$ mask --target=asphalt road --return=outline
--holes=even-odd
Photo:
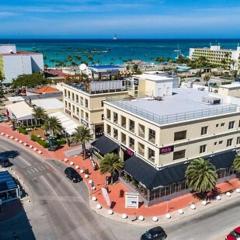
[[[35,237],[28,233],[28,238],[18,238],[30,240],[32,239],[49,240],[59,240],[66,239],[70,240],[74,239],[87,240],[97,239],[102,240],[136,240],[140,238],[141,234],[146,228],[112,221],[96,214],[88,207],[88,195],[86,187],[83,183],[74,184],[64,177],[64,167],[62,163],[51,160],[44,161],[39,157],[24,149],[10,141],[0,137],[0,152],[15,150],[20,154],[11,159],[18,174],[24,181],[24,185],[28,186],[28,192],[31,199],[31,203],[26,203],[24,207]],[[240,200],[229,202],[229,203],[216,208],[200,216],[197,216],[183,222],[164,227],[170,240],[217,240],[224,239],[224,235],[234,227],[240,224]],[[13,221],[15,225],[15,230],[21,236],[22,227],[21,226],[21,219],[22,215],[18,215]],[[4,227],[4,231],[12,231],[11,227],[7,228],[6,225],[11,225],[11,221],[6,223],[0,223],[0,232]]]

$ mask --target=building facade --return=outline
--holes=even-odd
[[[118,145],[119,155],[125,162],[125,173],[136,181],[143,196],[149,202],[153,202],[172,197],[174,195],[182,194],[183,191],[188,191],[185,182],[185,170],[190,161],[199,157],[210,159],[218,170],[219,177],[222,179],[233,174],[231,165],[237,150],[240,146],[240,109],[239,105],[230,103],[216,94],[211,94],[194,89],[173,89],[173,95],[167,96],[160,100],[146,98],[123,101],[106,101],[104,108],[104,133],[107,138]]]
[[[4,82],[7,83],[11,83],[13,79],[16,79],[19,75],[26,74],[31,74],[35,72],[40,72],[44,70],[43,56],[41,53],[27,52],[18,52],[15,45],[0,45],[0,71],[4,78]]]
[[[221,66],[227,68],[225,69],[235,70],[239,71],[240,67],[239,63],[240,55],[240,47],[238,46],[236,50],[225,49],[221,49],[221,47],[219,46],[212,46],[209,48],[190,48],[189,53],[189,57],[191,60],[195,60],[201,57],[205,57],[209,62],[210,63],[217,66]]]
[[[85,89],[82,84],[75,84],[71,85],[67,84],[63,84],[63,94],[64,108],[64,112],[82,124],[90,128],[91,132],[93,133],[94,137],[100,137],[103,133],[103,107],[105,99],[122,99],[128,97],[128,92],[124,81],[120,80],[115,80],[113,81],[94,81],[90,83],[90,89]]]

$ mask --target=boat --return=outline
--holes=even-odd
[[[118,40],[116,33],[113,38],[114,41]]]

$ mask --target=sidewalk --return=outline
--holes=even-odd
[[[71,149],[67,146],[64,147],[54,152],[50,152],[42,147],[36,143],[30,140],[29,136],[24,135],[12,130],[7,123],[0,123],[0,134],[4,137],[10,138],[12,136],[12,141],[16,141],[18,144],[22,144],[27,143],[26,148],[39,154],[45,159],[52,159],[59,160],[63,162],[68,165],[75,167],[81,174],[89,190],[90,196],[90,200],[92,197],[96,197],[96,201],[90,201],[91,206],[96,209],[96,205],[99,204],[105,209],[109,209],[103,197],[101,192],[101,188],[105,186],[105,179],[106,175],[101,175],[99,170],[94,172],[91,164],[89,160],[83,160],[82,157],[78,156],[67,158],[63,155],[65,151]],[[192,204],[193,204],[202,206],[198,199],[192,194],[186,194],[182,196],[175,198],[169,201],[159,203],[149,207],[142,205],[137,209],[125,209],[125,198],[120,196],[120,191],[126,192],[130,191],[127,186],[120,182],[108,186],[109,192],[109,196],[112,203],[112,212],[120,214],[125,214],[128,216],[142,216],[146,217],[159,216],[165,215],[168,213],[174,214],[177,210],[187,208]],[[236,178],[226,182],[216,185],[220,193],[224,193],[233,191],[235,189],[240,187],[240,181]],[[96,189],[92,190],[89,180],[93,181]],[[82,174],[83,170],[89,170],[89,175]],[[28,147],[32,145],[32,149]],[[108,215],[107,210],[105,215]],[[20,140],[23,143],[19,143]],[[102,208],[101,212],[104,212]]]

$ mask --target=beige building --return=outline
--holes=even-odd
[[[220,49],[222,48],[218,45],[214,45],[209,48],[190,48],[189,53],[189,57],[190,59],[195,60],[201,57],[205,57],[210,63],[215,65],[225,67],[232,70],[238,70],[239,72],[240,67],[239,63],[240,51],[240,47],[238,46],[236,50],[224,49]]]
[[[89,89],[85,89],[87,88],[81,84],[71,84],[73,85],[66,84],[62,84],[63,90],[64,112],[81,123],[90,128],[95,137],[102,135],[103,131],[103,107],[105,99],[122,99],[128,97],[127,87],[124,80],[115,80],[113,81],[92,81],[90,84]]]
[[[115,143],[116,144],[112,150],[116,151],[117,145],[120,156],[125,160],[125,174],[134,178],[138,183],[144,199],[150,202],[158,201],[162,199],[170,198],[174,195],[182,194],[183,191],[188,191],[185,182],[185,170],[190,160],[200,157],[208,158],[214,164],[218,170],[219,178],[223,179],[227,178],[233,174],[231,167],[236,151],[240,146],[240,108],[238,104],[233,104],[227,99],[218,95],[194,89],[185,89],[179,88],[173,90],[173,94],[160,99],[152,98],[142,98],[130,100],[114,101],[106,101],[104,108],[104,131],[105,135],[109,140],[109,144]]]
[[[160,97],[171,94],[174,84],[179,80],[175,77],[162,73],[151,72],[131,78],[123,80],[98,80],[90,82],[89,86],[85,86],[84,84],[63,84],[62,87],[63,91],[64,111],[66,113],[76,120],[90,128],[95,137],[101,136],[103,132],[103,125],[104,115],[103,108],[105,100],[112,101],[131,98],[140,96],[140,95],[156,97]]]
[[[235,83],[227,84],[219,86],[218,90],[218,94],[222,95],[223,96],[239,97],[238,98],[240,97],[240,83],[238,82],[233,82]]]

